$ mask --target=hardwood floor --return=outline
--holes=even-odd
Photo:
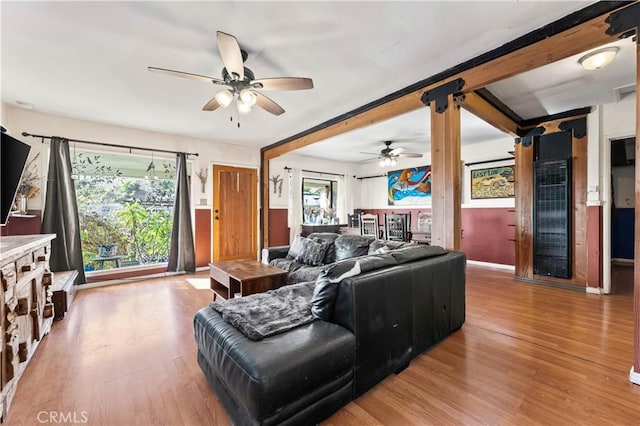
[[[629,294],[600,296],[512,281],[512,273],[470,265],[467,270],[467,321],[461,330],[413,361],[406,370],[387,379],[327,420],[328,425],[518,424],[640,424],[640,388],[627,380],[632,362],[632,298]],[[21,380],[6,425],[33,425],[55,413],[85,415],[91,425],[165,424],[170,425],[231,424],[196,363],[192,324],[193,313],[210,301],[207,273],[192,276],[181,276],[80,291],[67,318],[54,324],[51,334],[44,339]]]

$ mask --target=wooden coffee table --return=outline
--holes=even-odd
[[[253,260],[238,260],[210,263],[210,283],[214,301],[218,297],[225,299],[253,294],[277,288],[286,284],[287,271],[269,266]]]

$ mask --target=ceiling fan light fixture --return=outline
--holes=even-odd
[[[251,106],[255,105],[257,101],[257,96],[254,92],[249,89],[244,89],[240,91],[239,96],[243,103],[248,105]]]
[[[608,48],[599,49],[595,51],[589,53],[581,57],[578,61],[586,70],[595,70],[600,69],[606,66],[612,62],[619,51],[619,47],[606,47]]]
[[[229,90],[224,90],[219,92],[214,96],[216,100],[220,105],[221,107],[225,108],[230,105],[233,99],[233,95],[231,91]]]
[[[243,102],[241,98],[239,98],[237,103],[238,109],[239,114],[245,115],[250,113],[251,111],[251,105],[244,102]]]

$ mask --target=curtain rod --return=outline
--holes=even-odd
[[[508,157],[504,158],[501,158],[490,160],[479,161],[475,162],[465,163],[465,166],[469,166],[481,164],[510,160],[514,160],[515,157]]]
[[[303,169],[300,171],[304,172],[321,174],[335,176],[346,176],[343,174],[333,173],[329,172],[325,172],[317,171]],[[285,166],[284,169],[288,171],[292,170],[292,168]]]
[[[139,147],[116,144],[90,141],[75,139],[68,139],[69,142],[73,142],[104,146],[120,148],[129,149],[130,151],[134,149],[137,150],[157,152],[177,154],[179,153],[183,153],[186,155],[190,155],[199,156],[199,153],[193,153],[174,151],[169,150],[155,149],[144,147]],[[54,136],[47,136],[32,134],[26,132],[22,132],[22,136],[26,137],[29,136],[36,138],[42,138],[44,144],[44,139],[52,139]]]
[[[375,178],[382,177],[387,177],[387,175],[385,174],[382,174],[380,175],[365,176],[359,177],[353,176],[355,177],[359,180]]]

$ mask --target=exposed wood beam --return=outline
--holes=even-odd
[[[518,128],[517,123],[510,118],[482,97],[474,92],[470,92],[461,97],[460,102],[463,108],[500,130],[516,138]]]
[[[452,250],[460,250],[461,230],[461,176],[462,172],[461,159],[461,143],[460,110],[454,103],[453,95],[448,95],[448,101],[449,107],[442,113],[436,112],[436,103],[432,101],[430,105],[431,131],[431,153],[432,167],[431,171],[432,183],[431,189],[432,203],[432,244]]]
[[[616,35],[608,35],[605,31],[610,25],[605,21],[610,13],[608,12],[583,23],[534,43],[438,81],[433,81],[426,85],[404,95],[368,109],[353,116],[348,116],[317,131],[291,140],[286,143],[264,148],[262,152],[266,160],[277,157],[292,151],[325,139],[409,112],[424,107],[420,100],[422,93],[461,77],[466,83],[463,91],[467,93],[504,79],[557,61],[616,40]]]

